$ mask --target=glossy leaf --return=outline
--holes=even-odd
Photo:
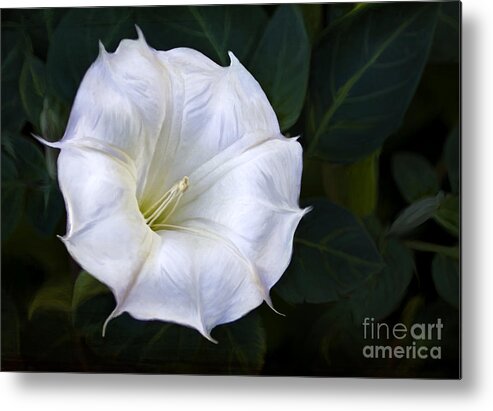
[[[266,348],[265,336],[260,319],[256,313],[252,313],[233,323],[217,327],[211,334],[219,342],[215,345],[202,337],[197,331],[174,324],[156,321],[137,321],[126,313],[111,321],[103,338],[101,334],[103,323],[113,308],[114,300],[110,293],[98,294],[79,305],[75,313],[75,326],[84,339],[89,349],[103,361],[108,364],[121,364],[131,366],[137,371],[169,373],[206,373],[229,374],[256,373],[260,371],[263,364]]]
[[[432,166],[426,158],[421,155],[414,153],[398,153],[392,157],[392,173],[401,194],[409,204],[424,197],[436,194],[439,189],[439,185],[437,176]]]
[[[366,317],[374,318],[378,320],[385,318],[393,312],[402,300],[412,278],[414,267],[414,262],[412,252],[400,243],[394,240],[390,240],[383,251],[383,256],[386,266],[379,272],[371,276],[365,284],[352,293],[349,299],[354,317],[354,321],[358,323]]]
[[[284,299],[289,302],[296,303],[306,302],[317,303],[336,301],[345,296],[363,284],[373,274],[377,273],[383,267],[383,261],[370,236],[352,214],[340,207],[325,200],[313,201],[313,210],[303,218],[295,235],[293,256],[290,266],[274,289]]]
[[[428,55],[437,15],[437,4],[411,3],[407,4],[386,4],[376,8],[369,8],[325,35],[314,54],[311,88],[311,99],[312,105],[309,122],[315,128],[309,137],[309,155],[336,162],[351,162],[377,149],[389,135],[398,128],[414,93]]]
[[[276,11],[266,28],[252,58],[249,68],[252,74],[261,85],[276,113],[281,126],[281,130],[286,130],[294,124],[299,117],[305,98],[308,80],[310,56],[310,42],[305,27],[302,14],[295,5],[282,5]]]
[[[175,7],[149,7],[139,9],[136,22],[141,28],[149,44],[156,49],[165,50],[177,47],[188,47],[196,49],[223,66],[229,65],[228,51],[232,51],[241,62],[245,64],[253,49],[257,47],[262,29],[266,26],[267,20],[266,12],[259,6],[248,5],[250,6],[211,6],[201,7],[197,6]]]
[[[136,38],[135,28],[131,19],[132,9],[121,7],[119,8],[73,8],[64,15],[57,27],[53,35],[48,53],[47,62],[48,77],[49,83],[63,100],[67,102],[72,101],[82,78],[86,71],[98,55],[98,42],[101,41],[108,51],[114,51],[122,38]]]
[[[438,209],[443,199],[443,193],[440,193],[436,196],[430,197],[426,197],[411,204],[401,212],[390,227],[389,234],[394,235],[403,235],[410,232],[433,217],[435,213]]]

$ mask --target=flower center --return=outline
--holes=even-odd
[[[166,222],[176,209],[182,196],[189,186],[189,178],[186,176],[176,183],[157,201],[143,213],[147,225],[155,231],[159,226]]]

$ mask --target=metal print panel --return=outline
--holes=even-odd
[[[3,371],[35,371],[415,378],[460,378],[460,2],[418,2],[22,9],[2,9],[1,192],[2,207],[1,366]]]

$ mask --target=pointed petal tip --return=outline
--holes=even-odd
[[[50,142],[39,136],[33,133],[31,133],[31,136],[37,140],[42,144],[53,148],[62,148],[62,144],[60,141],[56,142]]]
[[[106,50],[104,45],[101,40],[98,41],[99,49],[99,55],[102,56],[106,56],[108,54]]]
[[[230,59],[230,67],[241,64],[237,58],[232,51],[228,51],[228,55]]]
[[[135,23],[135,27],[138,37],[138,41],[139,41],[147,45],[147,43],[144,35],[140,27],[136,24]]]
[[[283,317],[287,316],[286,315],[282,313],[275,309],[272,301],[269,295],[267,295],[264,299],[264,300],[271,310],[272,310],[277,314]]]
[[[107,318],[103,324],[102,331],[102,337],[104,338],[106,334],[106,330],[109,323],[112,319],[118,317],[116,316],[120,315],[120,312],[117,312],[118,308],[118,305],[111,313]]]
[[[198,330],[201,334],[204,337],[209,341],[214,344],[218,344],[218,341],[213,338],[210,334],[210,331],[209,331],[204,328]]]
[[[313,206],[309,206],[301,210],[302,212],[302,216],[306,215],[307,214],[313,210]]]

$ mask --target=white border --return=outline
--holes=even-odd
[[[56,374],[29,374],[1,373],[0,378],[0,409],[69,410],[132,410],[177,409],[250,410],[268,409],[291,410],[313,410],[376,409],[380,411],[441,409],[452,410],[489,409],[492,403],[493,301],[492,239],[493,137],[491,126],[493,119],[492,57],[493,29],[491,0],[463,0],[463,260],[463,381],[342,379],[164,376]],[[109,5],[140,5],[163,4],[163,1],[11,1],[1,7],[29,7]],[[208,1],[196,0],[188,3],[200,4]],[[214,4],[225,3],[220,0],[215,0]]]

